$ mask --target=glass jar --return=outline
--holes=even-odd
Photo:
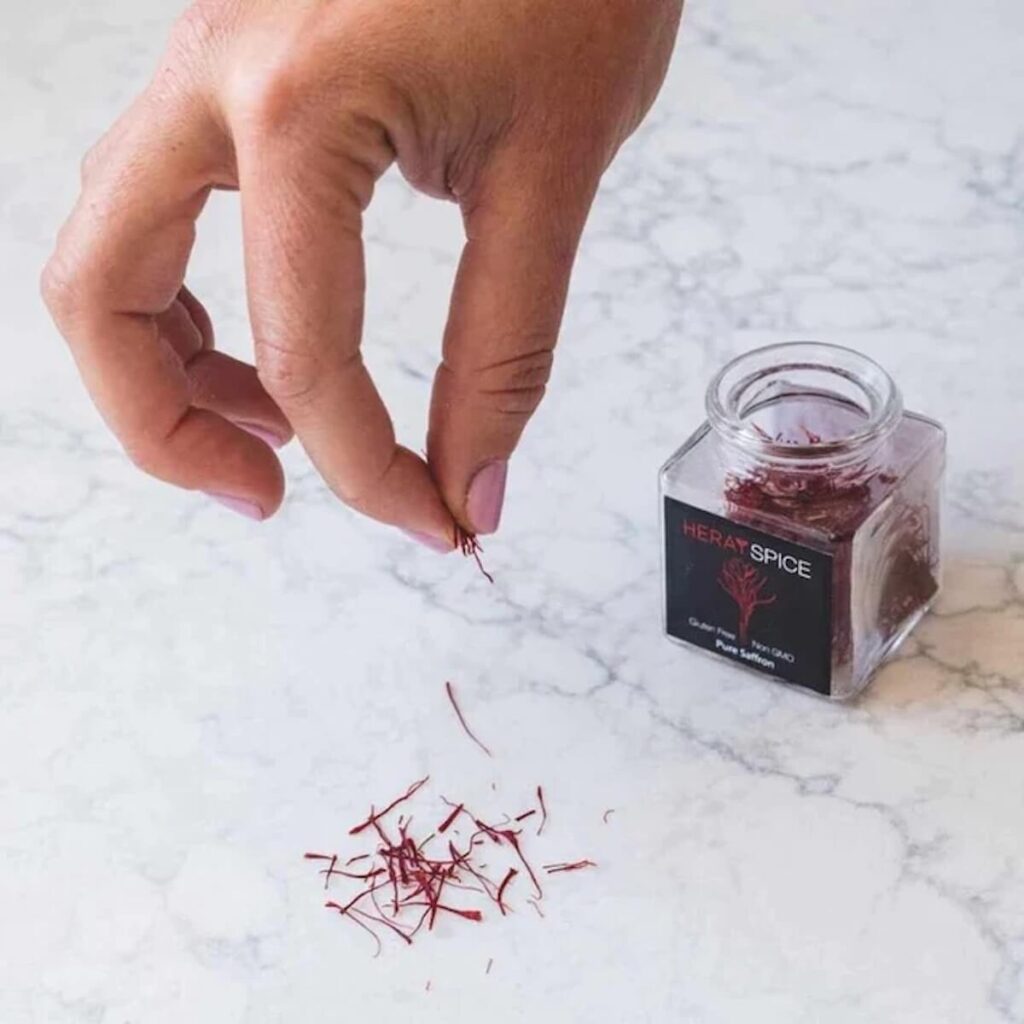
[[[735,359],[714,378],[707,392],[707,421],[671,458],[661,472],[666,632],[670,637],[716,653],[765,674],[840,700],[858,693],[926,612],[938,592],[940,572],[940,503],[945,461],[945,434],[939,423],[904,410],[898,386],[878,364],[855,351],[831,345],[802,342],[765,347]]]

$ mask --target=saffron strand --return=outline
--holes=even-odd
[[[494,756],[488,747],[480,741],[470,728],[456,699],[452,683],[449,680],[445,685],[446,692],[449,700],[454,710],[463,729],[472,741],[486,753],[489,758]]]

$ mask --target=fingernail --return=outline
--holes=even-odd
[[[254,502],[212,492],[207,495],[220,504],[237,513],[253,520],[260,521],[264,520],[264,514],[261,508]]]
[[[266,428],[256,424],[240,421],[236,421],[236,425],[250,434],[258,438],[275,449],[280,448],[286,443],[284,438],[274,433]]]
[[[496,460],[484,465],[472,479],[467,496],[467,511],[470,522],[478,534],[492,534],[498,529],[504,499],[508,465],[506,461]]]
[[[403,532],[411,539],[425,546],[434,552],[445,554],[450,553],[453,549],[451,544],[436,537],[426,533],[418,531],[409,530]]]

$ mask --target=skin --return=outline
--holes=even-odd
[[[663,80],[679,22],[681,1],[650,0],[203,0],[183,14],[152,83],[83,161],[82,194],[43,274],[43,295],[103,418],[141,469],[169,483],[228,499],[261,519],[273,514],[282,502],[285,479],[273,446],[296,436],[338,498],[364,514],[414,533],[438,549],[451,549],[454,522],[474,533],[496,529],[505,466],[545,390],[578,242],[602,173],[650,107]],[[365,279],[361,224],[376,181],[393,163],[416,189],[460,204],[466,235],[433,391],[426,460],[397,443],[389,416],[360,357]],[[198,217],[212,188],[240,190],[255,368],[216,351],[210,317],[183,285]]]

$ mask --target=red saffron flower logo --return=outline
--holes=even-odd
[[[739,558],[732,558],[725,562],[718,579],[718,583],[737,604],[739,611],[739,637],[742,644],[748,643],[750,621],[757,607],[773,604],[776,600],[778,595],[766,593],[764,589],[768,583],[768,579],[749,563]]]

